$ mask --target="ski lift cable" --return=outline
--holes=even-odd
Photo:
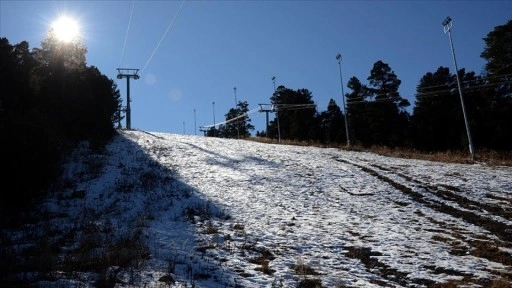
[[[221,122],[208,125],[200,126],[204,128],[209,128],[221,125],[227,124],[234,121],[247,117],[247,116],[256,112],[260,110],[260,108],[255,108],[251,110],[236,117],[228,119],[228,120]]]
[[[133,0],[130,14],[129,18],[126,32],[124,42],[122,48],[120,59],[120,68],[122,65],[122,60],[123,58],[126,45],[129,32],[131,24],[131,22],[133,14],[135,2],[135,0]]]
[[[248,115],[252,114],[261,110],[262,109],[258,107],[251,110],[236,117],[228,119],[228,120],[221,122],[208,125],[200,126],[203,128],[209,128],[227,124],[242,118],[248,117]],[[316,107],[316,104],[275,104],[275,106],[287,107],[286,111],[287,110],[309,109],[312,108]],[[274,108],[273,111],[281,111],[284,109]],[[261,104],[264,105],[266,104]]]
[[[420,92],[412,95],[399,96],[403,99],[411,99],[416,98],[416,100],[433,97],[439,97],[449,95],[451,91],[456,88],[448,88],[446,84],[436,85],[421,88],[422,90],[430,88],[434,88],[447,87],[447,89],[428,91],[430,92]],[[369,101],[364,99],[364,96],[358,96],[356,97],[350,97],[348,100],[347,105],[369,102],[378,102],[395,101],[401,99],[394,97],[386,98],[382,98],[377,100]],[[489,88],[509,83],[509,81],[503,81],[499,82],[490,82],[478,85],[467,87],[462,87],[463,91],[468,91],[475,90],[481,88]],[[384,96],[388,94],[395,94],[399,93],[398,90],[397,92],[374,94],[376,95],[370,95],[373,97]],[[474,80],[469,81],[461,82],[461,84],[468,84],[476,81]],[[482,80],[497,78],[499,77],[490,77],[489,78],[485,78]]]
[[[415,100],[421,100],[429,98],[439,97],[443,97],[451,94],[454,88],[450,89],[447,89],[431,91],[429,92],[417,93],[411,96],[402,97],[402,99],[412,99],[412,97],[415,97]],[[353,97],[348,100],[347,105],[350,105],[362,103],[383,102],[390,102],[395,101],[401,99],[395,97],[387,98],[383,98],[371,101],[365,100],[363,96],[359,96],[357,97]],[[469,91],[478,89],[483,88],[489,88],[501,85],[507,84],[509,81],[503,81],[501,82],[489,83],[467,87],[462,87],[463,91]],[[434,87],[441,87],[447,85],[439,85],[437,86],[431,86]],[[385,94],[379,94],[375,96],[384,95]]]
[[[502,77],[508,78],[510,76],[512,76],[512,74],[503,74],[505,75],[500,75],[489,77],[485,77],[478,79],[463,81],[462,80],[461,84],[467,84],[475,82],[483,81],[484,82],[494,79],[504,78]],[[438,84],[440,85],[435,85],[418,88],[419,91],[435,88],[448,86],[448,84]],[[455,84],[455,82],[452,83]]]
[[[273,106],[277,108],[279,110],[285,110],[283,109],[289,110],[307,108],[315,108],[316,106],[316,104],[274,104]]]
[[[152,59],[156,52],[157,51],[166,35],[172,26],[180,11],[184,4],[185,0],[183,0],[180,6],[176,12],[174,16],[167,27],[160,40],[157,44],[151,55],[147,61],[145,65],[141,70],[141,74],[142,74],[144,70],[145,70]]]
[[[414,97],[419,98],[416,96],[423,97],[428,97],[441,96],[437,94],[448,94],[453,89],[450,89],[448,84],[442,84],[438,85],[434,85],[419,88],[417,93],[411,96],[400,96],[404,99],[411,99]],[[503,77],[508,78],[511,74],[498,75],[500,76],[487,77],[479,79],[463,81],[461,84],[468,84],[481,81],[488,83],[486,83],[469,87],[461,87],[466,91],[472,89],[476,89],[480,88],[496,86],[508,83],[511,81],[492,82],[488,82],[489,80],[494,79],[498,79]],[[364,100],[364,96],[351,97],[350,104],[369,102]],[[370,95],[373,97],[386,96],[389,94],[398,94],[399,90],[394,92],[391,92],[375,94]],[[423,92],[422,91],[429,89],[438,88],[442,87],[446,87],[448,89]],[[379,98],[380,102],[387,101],[394,101],[398,99],[394,98],[384,98],[380,100]],[[435,96],[429,96],[433,94]]]

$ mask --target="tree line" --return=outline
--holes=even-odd
[[[115,133],[115,124],[120,121],[122,99],[114,81],[102,74],[96,67],[87,65],[85,60],[86,48],[79,40],[68,43],[58,41],[51,29],[46,38],[41,43],[41,47],[30,50],[29,43],[25,41],[12,45],[7,38],[0,38],[0,136],[0,162],[4,168],[1,175],[0,214],[9,216],[9,211],[30,204],[31,200],[43,195],[59,175],[62,162],[67,152],[83,141],[90,143],[94,148],[101,149],[104,145]]]
[[[346,116],[342,111],[334,99],[330,99],[326,110],[318,112],[313,100],[312,92],[306,89],[294,90],[280,85],[269,99],[273,107],[274,117],[265,131],[257,131],[256,136],[303,141],[314,141],[327,144],[353,144],[365,147],[376,146],[385,146],[395,148],[405,147],[427,152],[453,150],[464,151],[469,149],[468,133],[478,150],[510,151],[512,147],[512,78],[512,19],[505,24],[497,26],[483,38],[486,45],[480,56],[487,61],[482,75],[463,69],[457,70],[470,129],[466,129],[462,106],[456,76],[449,68],[440,66],[437,70],[425,73],[420,80],[416,88],[416,99],[411,114],[406,109],[412,104],[406,99],[402,98],[399,92],[401,81],[389,65],[381,60],[375,62],[369,73],[366,84],[356,77],[351,77],[346,85],[349,90],[344,96],[346,100]],[[247,113],[247,102],[226,113],[226,123],[216,128],[212,127],[207,131],[208,136],[235,138],[240,135],[248,136],[253,129],[248,116],[239,118]],[[238,121],[228,121],[237,117]]]

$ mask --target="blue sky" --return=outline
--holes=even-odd
[[[399,92],[414,104],[415,87],[426,72],[433,72],[440,66],[447,66],[453,71],[453,63],[448,36],[444,34],[441,22],[449,15],[453,20],[452,36],[458,67],[481,74],[485,63],[479,56],[484,47],[483,38],[498,25],[502,25],[512,18],[512,1],[166,1],[1,1],[0,3],[0,37],[5,37],[13,44],[26,40],[31,48],[39,47],[53,21],[63,14],[79,20],[83,41],[87,48],[87,65],[98,67],[102,73],[115,80],[126,102],[126,79],[117,80],[118,67],[139,69],[140,80],[130,81],[131,113],[131,128],[152,131],[203,135],[198,127],[213,124],[214,111],[216,123],[224,120],[224,116],[235,103],[235,86],[237,101],[248,101],[250,110],[258,108],[259,103],[268,103],[273,91],[272,75],[276,77],[276,86],[283,85],[292,90],[305,88],[311,91],[318,111],[325,111],[331,97],[342,107],[339,67],[335,57],[341,52],[344,92],[349,92],[345,82],[354,75],[365,84],[373,64],[379,59],[388,64],[402,81]],[[265,113],[254,112],[249,116],[259,132],[265,129]]]

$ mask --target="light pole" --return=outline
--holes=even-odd
[[[237,89],[235,86],[233,89],[234,90],[235,102],[235,108],[234,113],[235,111],[235,117],[238,117],[237,101],[237,97],[236,93]],[[237,139],[241,138],[240,137],[239,133],[238,118],[236,118],[235,125],[236,125],[237,135]]]
[[[342,57],[340,53],[338,53],[336,57],[336,58],[338,61],[340,77],[341,88],[343,104],[344,114],[345,122],[345,126],[347,141],[347,147],[351,146],[350,145],[350,140],[348,126],[348,122],[347,115],[348,113],[346,108],[345,99],[345,95],[344,93],[342,76],[341,63]]]
[[[278,107],[276,107],[277,105],[274,106],[274,102],[273,104],[272,102],[273,106],[274,111],[275,109],[277,122],[278,134],[278,142],[279,144],[281,139],[280,134],[280,126],[279,122]],[[276,77],[274,76],[270,79],[273,81],[274,93],[275,95],[276,91],[276,87],[275,82]]]
[[[215,137],[215,128],[216,130],[215,125],[215,102],[211,103],[213,104],[213,137]]]
[[[457,82],[460,99],[464,118],[467,135],[469,144],[469,148],[473,163],[475,160],[475,152],[473,146],[472,139],[469,126],[465,108],[460,82],[458,74],[458,69],[454,50],[453,43],[451,35],[452,19],[448,16],[442,23],[444,30],[444,34],[448,33],[455,69],[456,78]]]

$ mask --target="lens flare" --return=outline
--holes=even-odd
[[[79,26],[76,20],[68,16],[60,16],[57,20],[52,23],[52,27],[54,32],[57,39],[64,42],[69,42],[80,36],[80,31]]]

